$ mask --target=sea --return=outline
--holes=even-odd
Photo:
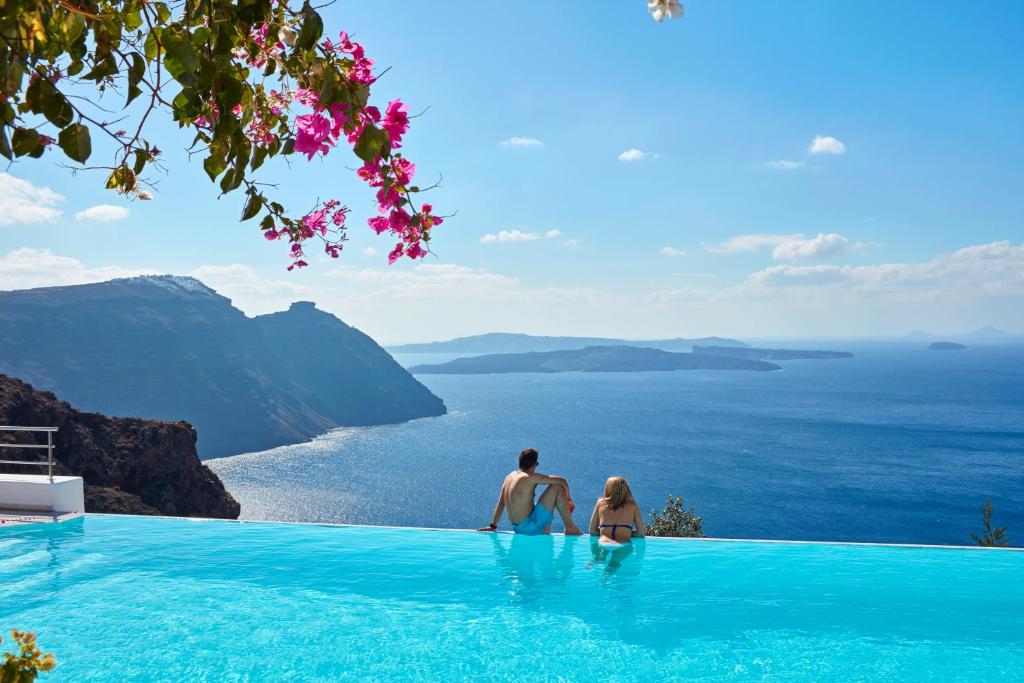
[[[1024,344],[980,344],[963,351],[930,351],[922,342],[804,341],[773,343],[775,347],[849,350],[855,358],[785,361],[779,372],[715,371],[470,375],[423,375],[418,378],[446,402],[449,414],[395,425],[336,429],[307,443],[206,461],[242,506],[242,519],[455,528],[479,527],[489,523],[503,476],[515,468],[519,451],[531,446],[540,452],[539,472],[567,476],[577,505],[576,522],[583,528],[608,476],[625,475],[644,512],[663,508],[669,495],[680,496],[702,517],[707,536],[729,538],[821,540],[969,545],[982,526],[982,506],[991,499],[994,525],[1006,528],[1013,545],[1024,545]],[[451,360],[456,355],[412,354],[395,356],[404,365]]]

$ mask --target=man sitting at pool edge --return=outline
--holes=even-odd
[[[503,510],[507,507],[509,521],[517,534],[536,535],[549,533],[554,511],[557,509],[564,523],[566,535],[579,535],[583,533],[571,519],[576,506],[570,497],[568,481],[562,477],[537,474],[538,452],[531,447],[520,452],[519,469],[508,474],[503,482],[491,524],[477,531],[496,531]],[[537,485],[548,485],[534,504]]]

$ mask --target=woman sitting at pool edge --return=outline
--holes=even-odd
[[[597,500],[590,522],[589,535],[598,537],[599,542],[622,544],[629,543],[633,537],[643,537],[645,533],[645,523],[625,477],[613,476],[607,480],[604,489],[604,496]]]

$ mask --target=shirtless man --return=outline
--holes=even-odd
[[[508,474],[504,480],[491,524],[477,531],[495,531],[503,511],[507,507],[509,521],[516,533],[530,535],[549,533],[554,510],[558,510],[564,523],[566,535],[579,535],[583,533],[572,520],[572,513],[576,507],[570,496],[568,481],[562,477],[537,474],[538,454],[535,449],[529,448],[522,451],[519,457],[519,469]],[[538,485],[548,485],[535,505],[535,490]]]

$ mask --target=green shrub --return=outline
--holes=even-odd
[[[646,527],[646,534],[650,536],[671,537],[693,537],[700,538],[705,537],[702,516],[697,515],[694,507],[686,508],[684,499],[680,497],[673,497],[670,493],[665,508],[662,512],[652,511],[650,515],[650,520]]]
[[[1006,534],[1005,528],[993,528],[991,519],[993,511],[990,499],[986,498],[985,506],[982,508],[983,518],[983,534],[980,536],[976,534],[971,534],[973,540],[978,546],[987,547],[1010,547],[1010,541]]]

